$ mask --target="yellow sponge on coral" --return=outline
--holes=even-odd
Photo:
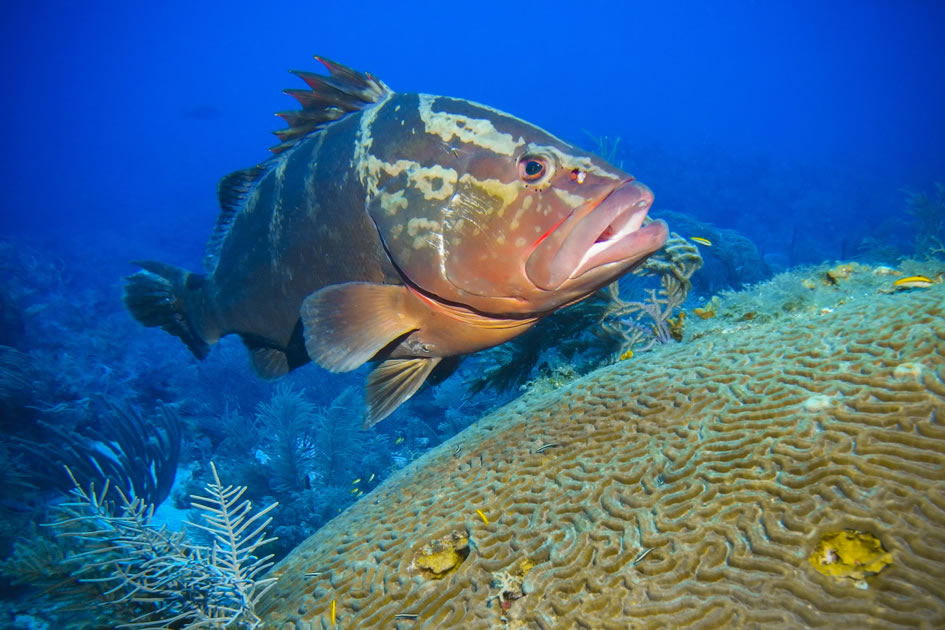
[[[826,575],[836,577],[847,577],[862,581],[866,577],[880,572],[884,567],[892,562],[892,555],[884,549],[880,540],[871,533],[847,529],[842,531],[825,534],[808,560],[816,570]]]

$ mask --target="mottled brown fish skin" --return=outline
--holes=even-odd
[[[332,371],[349,371],[372,359],[382,362],[368,377],[366,426],[373,425],[414,394],[440,360],[497,345],[517,335],[554,310],[581,299],[644,260],[664,243],[668,231],[662,222],[643,223],[653,195],[628,174],[518,118],[463,99],[393,92],[373,77],[323,59],[330,76],[298,73],[313,89],[290,91],[303,105],[303,110],[279,114],[290,124],[274,157],[261,165],[226,176],[219,187],[222,212],[208,247],[209,273],[205,277],[156,262],[138,263],[146,270],[128,277],[124,300],[132,314],[146,326],[159,326],[180,337],[200,359],[221,336],[234,333],[243,337],[258,373],[274,378],[311,360]]]
[[[245,209],[238,214],[222,247],[217,265],[209,277],[206,308],[210,316],[205,324],[210,339],[233,333],[254,335],[279,347],[287,347],[299,320],[299,307],[306,296],[325,286],[354,281],[381,283],[401,283],[400,278],[384,251],[376,228],[367,214],[356,210],[363,206],[364,188],[352,174],[350,167],[359,120],[354,116],[335,122],[331,127],[315,133],[278,156],[246,201]]]

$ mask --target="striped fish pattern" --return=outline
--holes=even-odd
[[[208,245],[204,273],[194,273],[156,261],[137,261],[142,270],[126,278],[124,302],[138,322],[176,334],[200,360],[217,340],[228,334],[240,334],[258,374],[273,379],[312,360],[332,372],[346,372],[372,361],[377,364],[367,378],[365,428],[382,420],[417,391],[434,369],[447,370],[459,356],[497,345],[525,331],[542,317],[582,299],[639,264],[666,242],[667,229],[663,221],[645,221],[653,193],[626,173],[512,115],[459,98],[393,92],[377,78],[319,57],[328,75],[297,71],[309,89],[286,91],[300,102],[302,109],[278,114],[288,123],[269,160],[226,176],[217,187],[221,211]]]

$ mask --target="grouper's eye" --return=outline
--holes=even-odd
[[[536,179],[541,176],[545,168],[543,164],[536,160],[530,160],[525,163],[524,169],[525,177],[529,179]]]
[[[519,160],[519,175],[523,181],[534,184],[544,179],[549,170],[548,160],[542,156],[530,155],[526,155]]]

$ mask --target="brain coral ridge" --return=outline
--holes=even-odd
[[[268,627],[289,630],[332,627],[328,608],[336,601],[338,628],[538,628],[943,628],[945,620],[945,290],[941,284],[921,293],[891,295],[843,305],[832,313],[714,333],[685,344],[673,344],[595,372],[551,393],[533,393],[495,412],[398,473],[307,540],[272,571],[280,580],[261,605]],[[818,572],[809,560],[825,535],[850,529],[878,539],[891,559],[880,571],[861,580]],[[468,535],[468,554],[442,579],[432,579],[412,565],[419,551],[454,534]],[[522,596],[501,596],[496,580],[519,575]]]

